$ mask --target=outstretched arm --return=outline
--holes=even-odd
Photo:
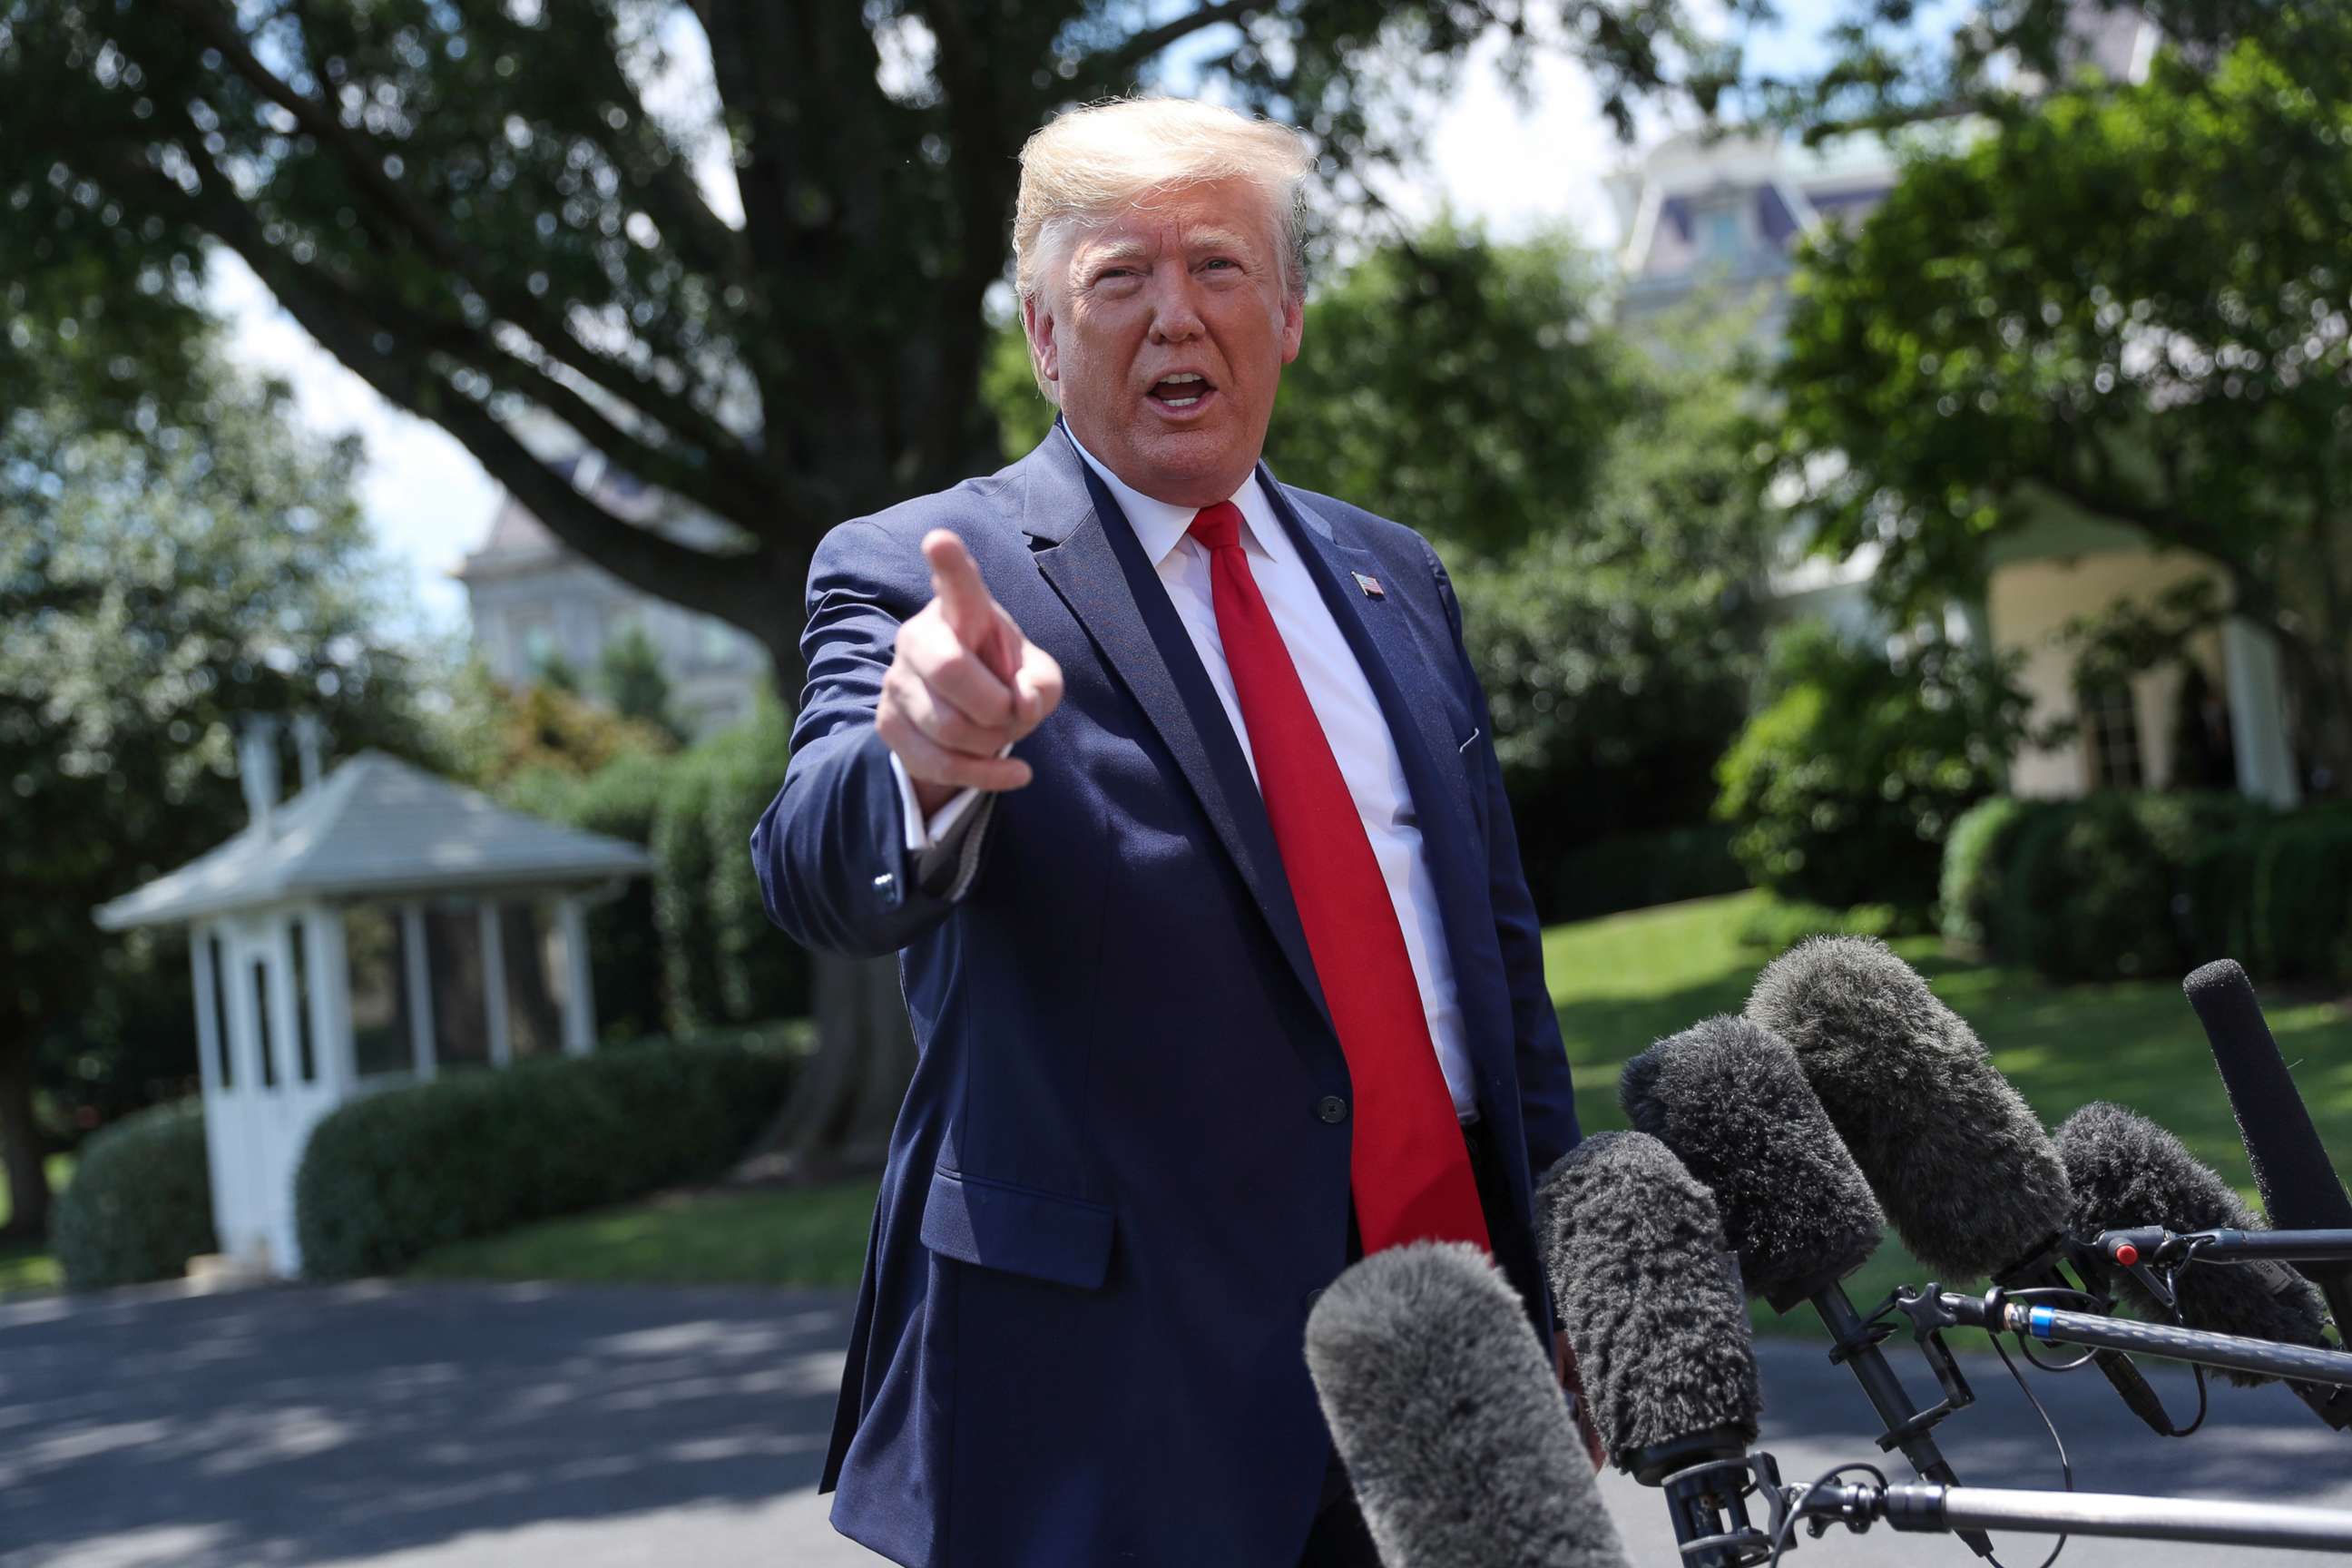
[[[1027,784],[1029,766],[1007,752],[1059,703],[1062,676],[1049,656],[1030,645],[988,592],[962,542],[949,530],[933,530],[916,559],[878,526],[847,523],[827,535],[812,563],[803,650],[808,673],[784,785],[752,833],[751,847],[769,917],[803,944],[861,956],[890,952],[914,940],[941,919],[968,883],[989,795]],[[982,792],[978,807],[962,813],[953,842],[936,854],[919,855],[924,818],[965,789]]]

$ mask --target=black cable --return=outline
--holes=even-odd
[[[1865,1461],[1853,1461],[1833,1467],[1800,1489],[1790,1500],[1787,1514],[1775,1538],[1774,1548],[1768,1568],[1778,1568],[1799,1519],[1803,1503],[1816,1490],[1829,1484],[1842,1474],[1851,1471],[1867,1472],[1883,1492],[1888,1485],[1885,1474],[1874,1465]]]
[[[2074,1478],[2070,1461],[2056,1428],[2043,1407],[2010,1356],[2000,1337],[1995,1335],[1991,1342],[2014,1380],[2051,1435],[2060,1460],[2064,1491],[2074,1491]],[[2061,1534],[2052,1551],[2037,1568],[2051,1568],[2067,1543],[2069,1536]],[[1995,1568],[2005,1568],[1997,1557],[1988,1553],[1987,1560]]]

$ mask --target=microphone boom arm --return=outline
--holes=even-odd
[[[2062,1343],[2147,1354],[2176,1361],[2303,1382],[2352,1388],[2352,1353],[2108,1317],[2008,1300],[1998,1289],[1979,1299],[1939,1290],[1932,1284],[1923,1292],[1898,1291],[1903,1310],[1924,1327],[1968,1326]]]

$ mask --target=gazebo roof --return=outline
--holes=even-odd
[[[189,921],[304,897],[389,895],[597,880],[646,872],[652,862],[642,849],[623,840],[574,829],[498,805],[480,795],[382,752],[369,751],[341,763],[317,784],[275,808],[268,826],[249,826],[217,848],[94,911],[99,925],[111,931]]]

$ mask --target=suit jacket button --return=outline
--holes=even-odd
[[[1349,1113],[1349,1107],[1346,1100],[1338,1095],[1325,1096],[1317,1103],[1316,1112],[1320,1121],[1328,1124],[1338,1124],[1345,1121]]]
[[[876,877],[873,880],[873,889],[878,898],[887,905],[896,906],[898,900],[897,879],[894,874],[885,873]]]

